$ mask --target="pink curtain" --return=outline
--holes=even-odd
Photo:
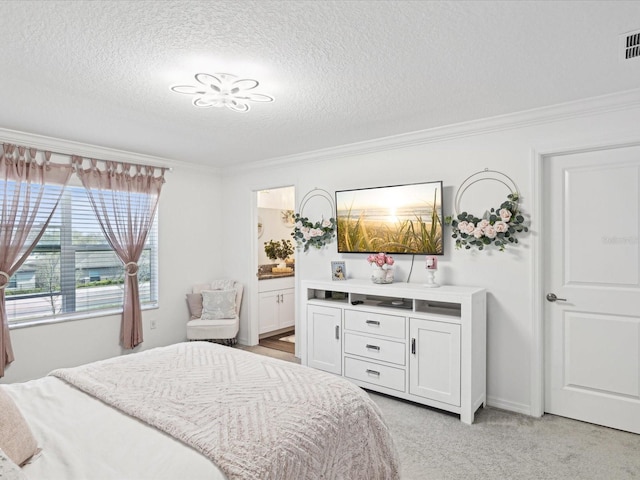
[[[142,322],[138,278],[138,263],[153,222],[166,170],[162,168],[160,176],[154,176],[155,168],[109,161],[105,161],[105,170],[99,170],[96,160],[89,160],[90,165],[87,169],[82,168],[83,161],[82,157],[72,156],[76,171],[86,190],[93,208],[106,239],[124,265],[125,273],[123,312],[121,332],[121,340],[124,348],[131,349],[143,342]]]
[[[37,150],[4,143],[0,156],[0,193],[2,200],[0,220],[0,316],[2,324],[0,330],[0,377],[4,376],[5,367],[14,360],[9,332],[5,300],[5,289],[11,277],[20,267],[28,257],[42,236],[48,225],[73,170],[71,165],[50,164],[51,152],[44,152],[44,159],[40,162],[36,160]]]

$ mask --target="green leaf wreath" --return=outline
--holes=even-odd
[[[294,228],[291,234],[294,239],[297,243],[299,247],[304,245],[304,251],[308,250],[310,246],[320,249],[335,237],[336,221],[333,217],[328,220],[323,219],[314,223],[310,221],[307,217],[303,217],[297,212],[294,218]]]
[[[518,244],[516,234],[522,232],[528,232],[528,228],[524,224],[525,219],[518,211],[518,194],[514,193],[507,196],[507,201],[503,202],[499,208],[492,208],[480,218],[466,212],[459,213],[455,219],[450,216],[445,219],[445,223],[452,226],[452,236],[455,240],[456,249],[464,248],[469,249],[476,246],[478,250],[483,250],[485,246],[494,245],[502,252],[509,243]]]

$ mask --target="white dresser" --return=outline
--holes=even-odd
[[[302,364],[343,376],[364,388],[402,398],[459,414],[463,422],[472,423],[476,409],[486,403],[486,291],[480,288],[446,286],[430,288],[417,284],[396,283],[390,284],[374,284],[367,280],[348,280],[344,281],[306,281],[302,284],[305,301],[306,321],[302,322]]]

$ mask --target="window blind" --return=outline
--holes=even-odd
[[[68,186],[44,234],[33,251],[18,271],[12,276],[6,289],[6,305],[9,324],[42,320],[72,318],[85,315],[89,312],[96,313],[122,310],[125,272],[122,264],[108,244],[92,209],[84,187]],[[149,234],[139,264],[138,276],[142,308],[157,305],[158,289],[157,260],[157,217]]]

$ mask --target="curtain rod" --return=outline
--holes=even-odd
[[[74,156],[82,158],[83,160],[86,159],[94,160],[100,162],[108,162],[129,163],[133,165],[137,165],[156,169],[163,169],[167,172],[172,172],[174,167],[169,167],[153,165],[149,164],[129,162],[121,160],[108,160],[92,157],[55,151],[47,148],[43,148],[31,147],[10,142],[6,141],[3,141],[3,145],[5,144],[9,145],[13,145],[18,148],[24,148],[27,150],[33,149],[34,150],[43,152],[46,151],[52,154],[70,157],[70,158]]]

